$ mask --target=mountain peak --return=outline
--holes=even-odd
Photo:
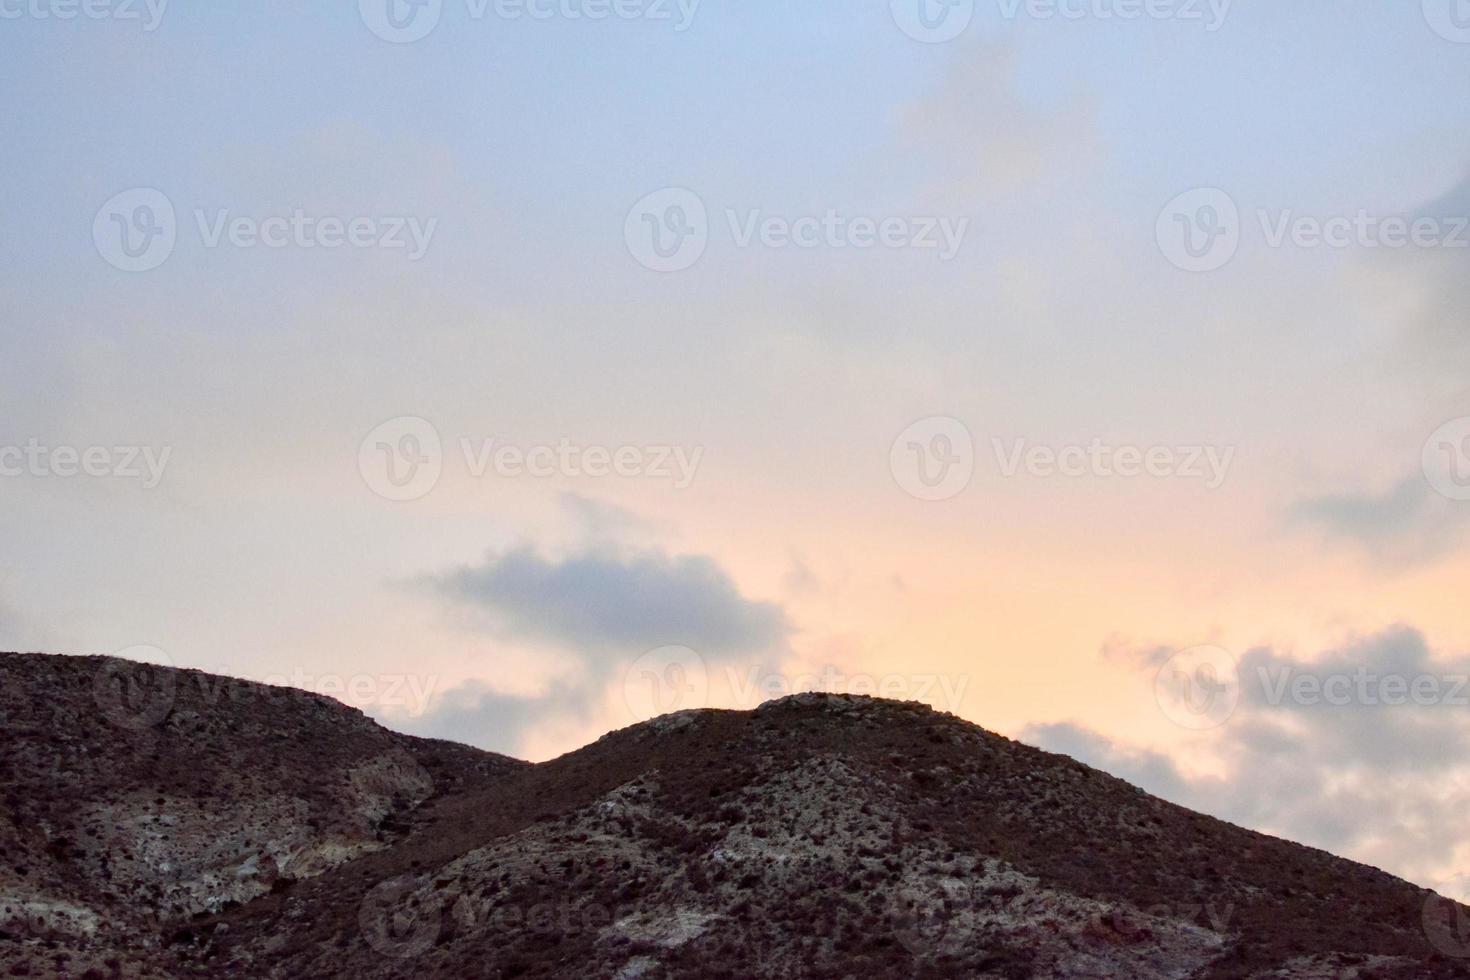
[[[643,977],[987,977],[1406,978],[1467,976],[1428,924],[1434,899],[1421,889],[1373,869],[1184,810],[1064,757],[1039,751],[918,703],[824,693],[792,694],[747,711],[679,710],[538,765],[391,733],[330,700],[158,667],[143,672],[175,690],[171,709],[145,727],[123,727],[97,701],[117,663],[83,658],[0,656],[0,719],[7,747],[0,769],[8,790],[0,830],[0,955],[39,976],[118,970],[128,977]],[[204,691],[240,689],[209,702]]]

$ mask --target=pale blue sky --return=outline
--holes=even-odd
[[[957,39],[921,44],[899,28],[887,4],[702,2],[684,32],[669,22],[471,19],[455,0],[430,36],[410,45],[380,39],[354,3],[171,1],[156,31],[137,22],[0,18],[0,452],[37,440],[48,445],[170,447],[167,476],[153,489],[129,480],[0,476],[0,646],[109,653],[154,644],[177,663],[244,674],[415,671],[431,674],[445,697],[439,716],[395,722],[544,757],[627,721],[614,696],[620,663],[590,665],[578,644],[489,627],[607,597],[563,594],[568,569],[596,567],[650,611],[697,592],[737,621],[746,602],[789,625],[771,649],[751,652],[773,666],[826,662],[912,670],[915,663],[975,679],[960,713],[1009,732],[1064,731],[1073,745],[1115,739],[1115,760],[1170,758],[1181,781],[1246,756],[1170,728],[1132,674],[1098,651],[1207,641],[1310,659],[1319,651],[1402,648],[1411,634],[1415,659],[1460,664],[1469,651],[1464,510],[1420,474],[1425,439],[1448,420],[1470,416],[1470,250],[1268,247],[1255,212],[1351,217],[1464,211],[1470,185],[1470,47],[1435,32],[1453,0],[1240,0],[1217,31],[1198,22],[1003,18],[1001,0],[978,0],[973,21]],[[1176,481],[1005,479],[989,456],[991,440],[1233,448],[1230,478],[1214,490]],[[675,446],[702,450],[699,477],[685,490],[656,479],[475,479],[466,474],[458,441]],[[434,222],[428,250],[204,247],[194,211]],[[725,215],[848,216],[966,222],[958,250],[739,247]],[[933,415],[963,420],[975,437],[975,484],[938,504],[915,500],[890,471],[890,447],[910,423]],[[424,499],[395,505],[365,485],[359,445],[395,417],[425,417],[445,441],[444,478]],[[663,274],[645,268],[624,236],[631,207],[648,193],[685,187],[708,211],[708,248],[693,267]],[[94,218],[114,194],[150,187],[178,216],[178,244],[153,271],[125,272],[93,242]],[[1239,251],[1203,274],[1172,265],[1160,211],[1183,191],[1219,187],[1242,215]],[[1362,834],[1336,833],[1329,843],[1423,879],[1470,860],[1470,838],[1383,844],[1393,814],[1357,798]],[[505,556],[542,570],[551,586],[496,591],[497,608],[465,608],[420,586],[467,567],[497,581]],[[1277,832],[1309,836],[1321,822],[1300,794],[1273,784],[1250,819]],[[535,595],[536,609],[504,608],[503,595]]]

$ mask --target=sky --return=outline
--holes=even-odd
[[[125,655],[332,693],[392,726],[541,761],[668,709],[744,706],[810,687],[913,699],[1109,770],[1173,801],[1436,884],[1470,873],[1470,617],[1470,228],[1470,8],[1461,0],[1279,4],[1262,0],[936,0],[800,5],[682,0],[382,0],[216,4],[130,0],[0,0],[0,320],[0,649]]]

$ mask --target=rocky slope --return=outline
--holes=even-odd
[[[117,725],[93,679],[124,667],[98,659],[0,657],[6,789],[0,895],[0,954],[40,975],[215,976],[297,978],[756,978],[773,977],[1381,978],[1470,977],[1470,940],[1455,930],[1462,910],[1385,873],[1185,811],[1069,759],[1033,749],[920,705],[830,695],[797,695],[749,712],[687,711],[622,731],[536,767],[465,748],[395,736],[329,699],[209,678],[239,693],[207,704],[184,693],[194,675],[142,668],[152,683],[179,682],[161,718],[136,691]]]
[[[389,732],[334,700],[290,689],[103,658],[0,654],[0,962],[11,975],[173,975],[169,936],[194,917],[228,909],[391,844],[400,837],[412,812],[427,801],[493,781],[527,764],[453,744],[414,739]]]

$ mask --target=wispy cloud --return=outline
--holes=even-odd
[[[1224,776],[1186,772],[1168,752],[1120,743],[1103,734],[1069,723],[1029,726],[1022,737],[1047,749],[1073,756],[1172,801],[1253,828],[1284,835],[1429,882],[1453,869],[1456,858],[1470,853],[1470,831],[1459,816],[1470,803],[1470,687],[1470,658],[1435,657],[1419,630],[1399,626],[1305,659],[1264,647],[1247,652],[1239,661],[1240,705],[1226,724],[1203,737],[1223,768]],[[1432,704],[1415,693],[1416,681],[1425,695],[1433,688]],[[1292,692],[1295,683],[1316,694],[1304,697]]]
[[[625,674],[642,655],[663,648],[687,648],[707,663],[780,662],[790,653],[787,642],[794,629],[784,605],[745,596],[725,567],[709,555],[673,554],[654,547],[631,548],[619,540],[647,526],[637,515],[580,496],[562,499],[584,525],[585,543],[555,558],[529,545],[487,555],[485,561],[423,576],[418,583],[447,604],[454,615],[495,635],[510,651],[556,650],[566,668],[546,675],[541,692],[527,696],[511,693],[486,679],[472,679],[443,692],[422,716],[396,723],[410,733],[461,741],[516,755],[532,733],[566,717],[602,717],[608,692],[626,680]]]
[[[1401,480],[1386,491],[1342,493],[1302,498],[1290,506],[1287,517],[1295,525],[1317,529],[1332,543],[1342,543],[1361,548],[1370,558],[1398,565],[1418,563],[1439,557],[1453,547],[1470,517],[1470,510],[1433,492],[1422,476],[1416,473]]]
[[[668,644],[684,644],[712,656],[761,651],[784,642],[792,627],[780,604],[746,598],[723,567],[708,555],[670,555],[655,549],[625,554],[601,550],[548,559],[529,546],[487,556],[485,562],[429,576],[426,580],[431,589],[450,601],[487,614],[494,629],[507,638],[546,642],[575,650],[622,652],[640,651]]]
[[[902,133],[931,160],[947,187],[961,195],[1002,192],[1027,185],[1063,167],[1074,166],[1095,148],[1094,108],[1083,99],[1073,99],[1060,105],[1045,105],[1025,98],[1016,78],[1020,62],[1015,48],[995,42],[976,42],[956,50],[947,70],[928,94],[907,106],[902,115]]]

